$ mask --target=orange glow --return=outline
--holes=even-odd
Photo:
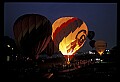
[[[67,61],[67,64],[70,64],[70,61]]]
[[[61,50],[61,52],[65,57],[67,60],[68,61],[70,61],[73,56],[71,55],[73,55],[82,47],[86,40],[86,38],[88,34],[88,29],[85,23],[79,19],[74,17],[64,17],[57,19],[52,25],[52,38],[55,44],[59,49],[60,52]],[[70,60],[68,57],[69,54]]]
[[[98,51],[98,52],[100,55],[101,56],[102,55],[104,51]]]
[[[77,33],[81,30],[83,30],[81,29],[87,30],[87,25],[86,27],[85,23],[80,27],[82,28],[78,28],[73,32],[71,32],[68,36],[63,38],[63,39],[59,44],[59,49],[63,55],[72,55],[82,47],[85,41],[85,39],[82,43],[82,44],[79,45],[79,41],[82,40],[79,38],[83,35],[85,35],[86,38],[86,34],[83,32],[82,31],[79,35],[78,33],[78,37],[76,38]]]

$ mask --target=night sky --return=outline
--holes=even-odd
[[[107,42],[107,49],[111,49],[112,47],[116,46],[117,42],[117,3],[65,3],[59,2],[61,3],[47,2],[49,3],[41,2],[6,2],[4,4],[4,36],[9,36],[9,37],[14,39],[13,28],[14,23],[18,17],[22,16],[22,15],[31,13],[38,14],[42,15],[48,18],[51,22],[52,23],[57,19],[63,16],[72,16],[77,17],[85,22],[88,27],[89,30],[91,31],[91,30],[95,32],[95,37],[92,39],[97,40],[103,40]],[[92,49],[89,44],[89,40],[90,41],[87,37],[85,44],[84,45],[80,50],[81,51],[83,51],[92,50]]]

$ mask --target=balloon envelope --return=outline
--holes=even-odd
[[[89,44],[93,49],[95,46],[95,42],[97,41],[93,40],[90,40]]]
[[[37,60],[38,56],[39,54],[40,56],[40,54],[46,47],[50,40],[52,32],[52,26],[49,20],[44,16],[37,14],[27,14],[20,16],[15,22],[13,27],[14,35],[18,48],[19,47],[23,54],[31,57],[36,57]]]
[[[88,36],[87,37],[91,40],[94,38],[95,34],[95,32],[93,31],[88,31]]]
[[[83,45],[86,40],[86,38],[88,34],[88,29],[86,24],[80,19],[76,17],[62,17],[58,19],[52,24],[52,38],[54,42],[54,43],[61,53],[65,56],[67,56],[64,58],[68,58],[69,61],[73,56]]]
[[[45,51],[48,56],[51,56],[58,51],[55,46],[53,40],[51,39],[44,51]]]
[[[99,54],[101,56],[105,50],[107,46],[105,41],[101,40],[99,40],[95,42],[95,48],[96,50]]]

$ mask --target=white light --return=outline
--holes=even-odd
[[[96,60],[100,60],[100,58],[96,58]]]
[[[12,49],[13,51],[13,48]]]
[[[89,54],[92,54],[91,50],[90,52],[89,50]]]
[[[10,61],[10,56],[7,56],[7,61]]]
[[[108,51],[110,50],[105,50]]]
[[[92,58],[91,61],[93,61]]]
[[[102,62],[103,62],[103,60],[99,60]]]
[[[27,60],[29,60],[29,57],[27,57]]]
[[[10,47],[10,45],[7,45],[7,47]]]
[[[69,57],[68,60],[69,61],[70,61]]]

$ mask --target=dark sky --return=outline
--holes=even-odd
[[[107,42],[107,48],[110,49],[115,46],[116,46],[117,42],[117,3],[65,3],[59,2],[61,3],[47,2],[49,3],[41,2],[5,2],[4,5],[4,35],[14,39],[13,30],[13,25],[16,19],[21,16],[25,14],[32,13],[36,13],[44,16],[48,18],[51,22],[52,23],[57,19],[63,16],[73,16],[77,17],[82,20],[87,24],[89,30],[91,30],[95,32],[95,35],[94,40],[103,40]],[[84,51],[91,50],[93,49],[89,46],[89,41],[88,37],[84,45],[80,51]]]

